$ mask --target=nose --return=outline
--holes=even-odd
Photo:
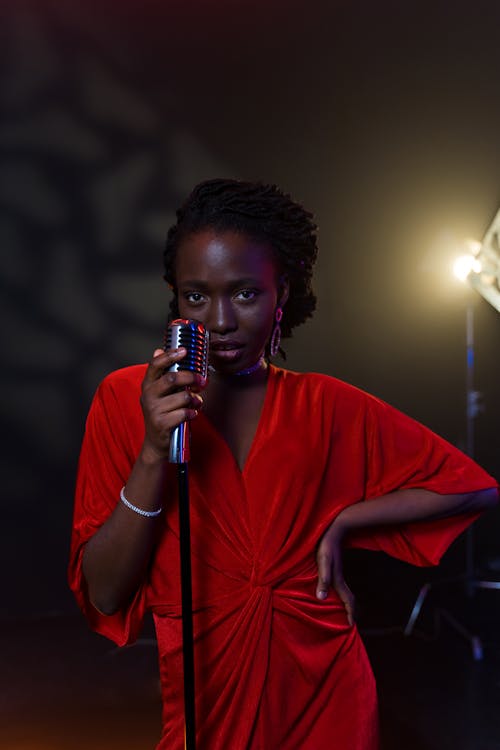
[[[212,301],[206,325],[210,331],[222,334],[236,330],[238,326],[236,314],[230,298],[222,297],[218,297]]]

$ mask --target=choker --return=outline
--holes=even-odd
[[[246,376],[251,374],[255,372],[262,367],[265,362],[264,356],[261,356],[254,365],[250,366],[250,367],[231,374],[231,375],[236,376]],[[208,370],[213,373],[217,373],[218,372],[213,366],[209,365]]]
[[[244,376],[249,375],[258,370],[265,362],[265,360],[263,356],[261,356],[257,362],[253,365],[250,367],[235,373],[236,376]]]

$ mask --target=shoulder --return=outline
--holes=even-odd
[[[86,422],[86,432],[98,431],[100,434],[104,431],[113,431],[117,424],[123,425],[127,424],[131,430],[142,430],[142,411],[140,402],[141,386],[148,364],[140,364],[119,369],[106,375],[98,386],[91,403]]]
[[[104,406],[110,406],[117,401],[121,406],[128,401],[134,403],[138,402],[141,390],[141,386],[148,364],[137,364],[116,370],[106,375],[99,385],[94,398],[94,403],[99,402]]]
[[[301,373],[273,366],[271,371],[276,383],[275,396],[281,395],[289,403],[294,403],[297,409],[304,409],[309,413],[320,414],[326,419],[339,424],[357,425],[370,432],[391,427],[396,430],[411,431],[430,431],[422,424],[376,396],[353,385],[329,375],[318,373]]]
[[[271,374],[275,377],[279,387],[290,392],[301,392],[334,401],[340,400],[346,403],[373,405],[384,405],[384,403],[372,395],[353,385],[332,376],[320,373],[310,372],[304,373],[271,366]]]
[[[145,375],[148,364],[137,364],[130,366],[124,367],[107,374],[101,382],[99,388],[108,389],[119,389],[136,388],[140,387]]]

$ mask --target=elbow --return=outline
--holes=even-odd
[[[499,500],[499,494],[498,489],[495,487],[477,491],[474,495],[475,506],[478,511],[485,511],[496,506]]]
[[[119,589],[109,580],[109,576],[103,576],[101,567],[96,570],[96,566],[89,557],[88,551],[89,547],[88,543],[83,553],[82,566],[82,572],[86,593],[86,597],[91,606],[99,613],[106,616],[111,616],[117,613],[121,609],[122,605]]]
[[[107,616],[111,616],[117,613],[123,606],[118,593],[114,588],[107,586],[103,586],[103,582],[90,582],[83,571],[86,591],[86,597],[91,606],[102,615]]]
[[[95,600],[91,599],[91,603],[94,608],[102,615],[107,616],[111,616],[116,614],[120,609],[120,607],[111,601],[103,600]]]
[[[110,595],[106,595],[102,593],[97,594],[88,589],[88,599],[93,608],[98,611],[101,615],[108,616],[115,615],[121,608],[121,607],[116,598]]]

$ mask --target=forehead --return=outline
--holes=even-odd
[[[235,278],[275,278],[277,271],[277,265],[271,245],[264,241],[259,241],[239,232],[231,231],[217,231],[208,229],[187,235],[181,242],[177,250],[175,266],[177,284],[188,278],[201,280]]]

